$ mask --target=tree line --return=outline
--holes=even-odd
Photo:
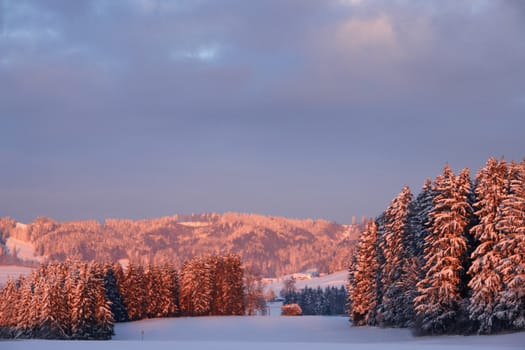
[[[447,164],[433,182],[429,178],[415,200],[407,186],[379,217],[368,222],[360,238],[351,265],[349,279],[349,314],[354,326],[367,325],[389,327],[412,327],[416,334],[488,334],[505,330],[525,330],[525,161],[518,163],[490,158],[472,183],[467,167],[456,176]]]
[[[333,286],[327,287],[323,290],[321,287],[313,288],[305,286],[303,289],[299,290],[292,289],[285,292],[283,305],[298,304],[302,311],[302,315],[344,315],[346,312],[346,303],[348,299],[348,293],[344,285],[338,288]]]
[[[6,338],[85,339],[110,339],[113,334],[114,323],[138,320],[146,318],[188,316],[221,315],[243,315],[246,309],[245,300],[253,299],[258,289],[251,288],[252,293],[245,293],[244,274],[240,258],[236,255],[229,254],[222,256],[212,255],[196,257],[184,263],[180,273],[170,264],[143,266],[139,264],[129,264],[125,270],[118,264],[87,263],[67,261],[63,263],[42,264],[28,276],[8,281],[0,293],[0,337]]]

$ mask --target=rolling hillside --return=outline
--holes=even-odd
[[[323,220],[300,220],[251,214],[226,213],[222,215],[211,213],[198,215],[180,215],[137,221],[129,220],[109,219],[102,223],[95,221],[58,222],[48,218],[39,218],[28,224],[21,224],[10,218],[0,219],[0,254],[6,262],[22,252],[16,259],[28,261],[61,261],[68,259],[113,261],[124,259],[145,263],[157,263],[168,260],[180,267],[183,261],[198,254],[230,252],[239,254],[248,269],[267,277],[277,276],[313,268],[328,273],[345,269],[360,231],[360,225],[343,225]]]

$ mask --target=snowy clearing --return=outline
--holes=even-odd
[[[16,254],[18,258],[23,260],[39,262],[43,261],[43,257],[36,254],[34,246],[29,242],[23,241],[12,237],[8,237],[6,241],[6,247],[9,249],[9,253],[12,255]]]
[[[29,267],[13,265],[1,265],[0,268],[0,287],[2,287],[9,278],[13,278],[13,279],[17,278],[21,275],[26,275],[30,274],[33,269],[33,268]]]
[[[401,349],[405,350],[416,349],[522,349],[525,342],[525,332],[504,335],[482,336],[450,336],[414,338],[407,329],[382,329],[367,327],[351,328],[346,317],[307,316],[291,317],[259,317],[211,317],[189,318],[155,319],[127,323],[117,324],[115,330],[116,334],[112,341],[45,341],[41,340],[19,341],[0,341],[0,348],[8,350],[59,349],[130,349],[226,349],[230,350],[261,349],[270,349],[274,350],[295,348],[300,349]]]
[[[319,287],[323,288],[331,286],[339,287],[347,284],[348,278],[348,271],[343,270],[321,277],[315,277],[307,279],[301,280],[297,279],[295,285],[298,290],[302,289],[306,286],[313,288]],[[293,275],[287,275],[279,278],[263,279],[263,281],[266,281],[265,288],[267,290],[273,290],[278,296],[283,284],[284,280],[291,277]]]
[[[189,222],[179,222],[178,224],[189,227],[195,227],[193,228],[200,227],[204,227],[211,226],[211,223],[209,222],[191,222],[187,221]]]

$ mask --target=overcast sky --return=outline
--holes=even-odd
[[[406,183],[417,195],[426,177],[435,177],[447,162],[457,171],[468,165],[474,174],[492,156],[521,160],[525,155],[525,1],[465,1],[267,0],[262,1],[60,0],[0,0],[0,216],[10,216],[22,221],[31,221],[37,216],[48,216],[59,220],[155,217],[177,213],[239,211],[302,218],[324,218],[345,224],[354,216],[377,216]]]

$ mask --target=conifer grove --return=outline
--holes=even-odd
[[[524,330],[525,324],[525,161],[518,163],[490,158],[472,182],[467,167],[456,175],[448,165],[434,181],[427,180],[420,193],[414,200],[407,186],[377,219],[369,222],[361,236],[350,267],[348,312],[354,326],[373,325],[388,327],[411,327],[418,335],[435,334],[488,334],[508,330]]]
[[[243,270],[240,258],[236,255],[230,254],[222,256],[206,256],[196,257],[185,263],[180,274],[169,264],[144,266],[130,263],[124,271],[119,263],[111,264],[72,262],[43,264],[28,276],[13,280],[9,280],[0,292],[0,338],[89,339],[110,339],[113,334],[114,323],[149,318],[185,316],[218,315],[242,315],[245,311],[244,297]]]

